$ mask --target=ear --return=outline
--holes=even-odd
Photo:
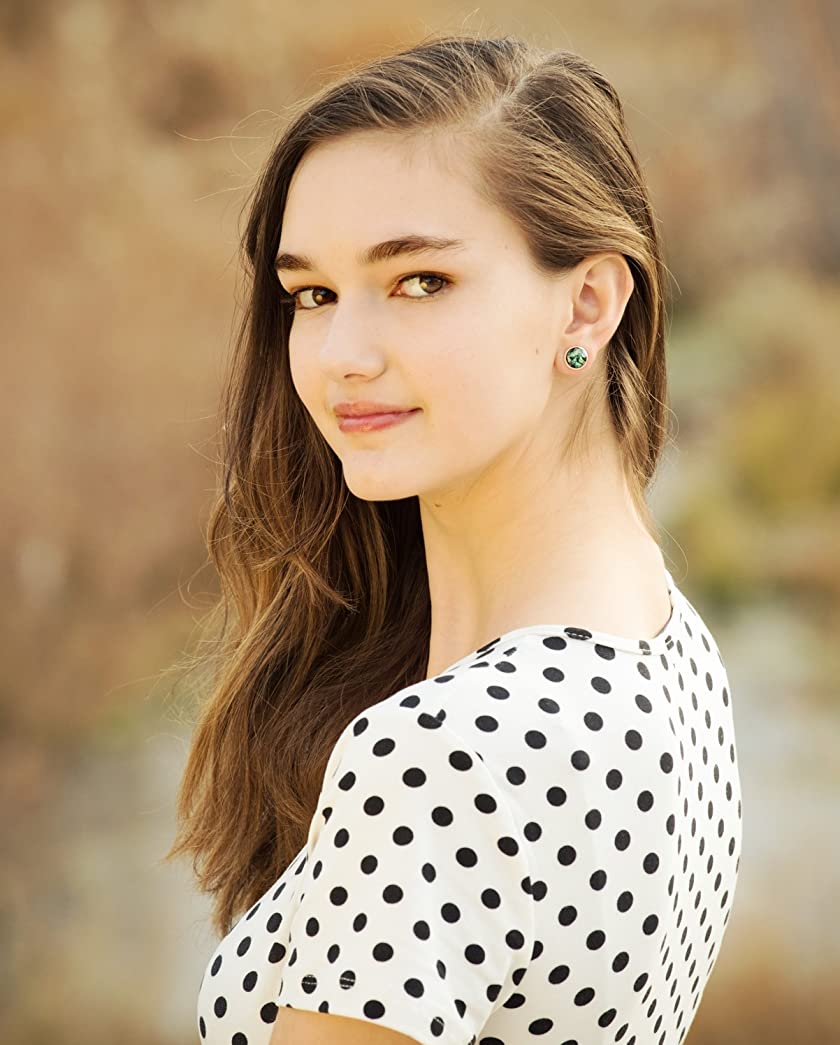
[[[606,253],[585,258],[565,281],[571,300],[572,318],[562,333],[563,340],[557,355],[557,364],[566,371],[564,357],[569,348],[580,345],[585,348],[591,361],[595,360],[602,349],[608,344],[620,323],[634,287],[632,272],[624,256],[617,253]]]

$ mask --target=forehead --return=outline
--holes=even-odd
[[[290,182],[282,223],[282,251],[309,255],[320,261],[346,243],[349,256],[371,243],[412,230],[442,237],[457,237],[469,244],[511,234],[512,222],[482,199],[471,185],[464,149],[459,156],[456,143],[432,135],[408,136],[378,131],[363,131],[314,145],[302,158]]]

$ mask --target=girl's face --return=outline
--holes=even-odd
[[[572,308],[560,277],[549,278],[535,269],[519,230],[506,215],[490,207],[432,146],[367,131],[317,145],[304,156],[290,183],[278,254],[306,256],[305,268],[281,259],[277,271],[284,290],[295,294],[297,308],[290,332],[290,366],[295,389],[328,444],[342,462],[345,481],[354,495],[367,500],[390,500],[416,495],[432,501],[460,490],[504,459],[516,462],[548,421],[546,407],[553,390],[557,354]],[[418,410],[404,422],[375,431],[342,431],[334,408],[340,401],[370,400]],[[380,242],[414,237],[459,241],[459,245],[402,252],[384,251],[371,263],[360,256]]]

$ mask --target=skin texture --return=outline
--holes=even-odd
[[[279,1008],[269,1045],[417,1045],[417,1040],[372,1022],[332,1014],[293,1009],[285,1007]]]
[[[367,500],[419,498],[432,607],[429,677],[502,632],[537,623],[569,623],[633,637],[652,637],[667,621],[670,609],[660,550],[635,513],[621,469],[617,443],[605,410],[594,418],[586,459],[567,461],[560,452],[578,400],[619,323],[633,288],[632,273],[621,253],[591,255],[566,273],[547,275],[536,270],[517,225],[475,192],[457,149],[444,139],[408,139],[368,130],[319,144],[305,155],[291,180],[279,251],[309,255],[318,269],[277,273],[286,291],[314,288],[300,294],[290,334],[290,363],[295,390],[341,464],[350,492]],[[373,433],[341,432],[332,405],[361,397],[423,410],[404,424]],[[459,252],[431,252],[361,265],[358,253],[376,242],[409,234],[457,237],[466,243]],[[586,348],[590,360],[577,372],[566,367],[565,352],[577,344]],[[407,278],[417,273],[438,274],[452,282]]]

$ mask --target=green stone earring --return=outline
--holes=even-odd
[[[581,369],[586,363],[588,358],[588,354],[585,348],[579,346],[570,348],[565,355],[565,360],[568,366],[573,369]]]

